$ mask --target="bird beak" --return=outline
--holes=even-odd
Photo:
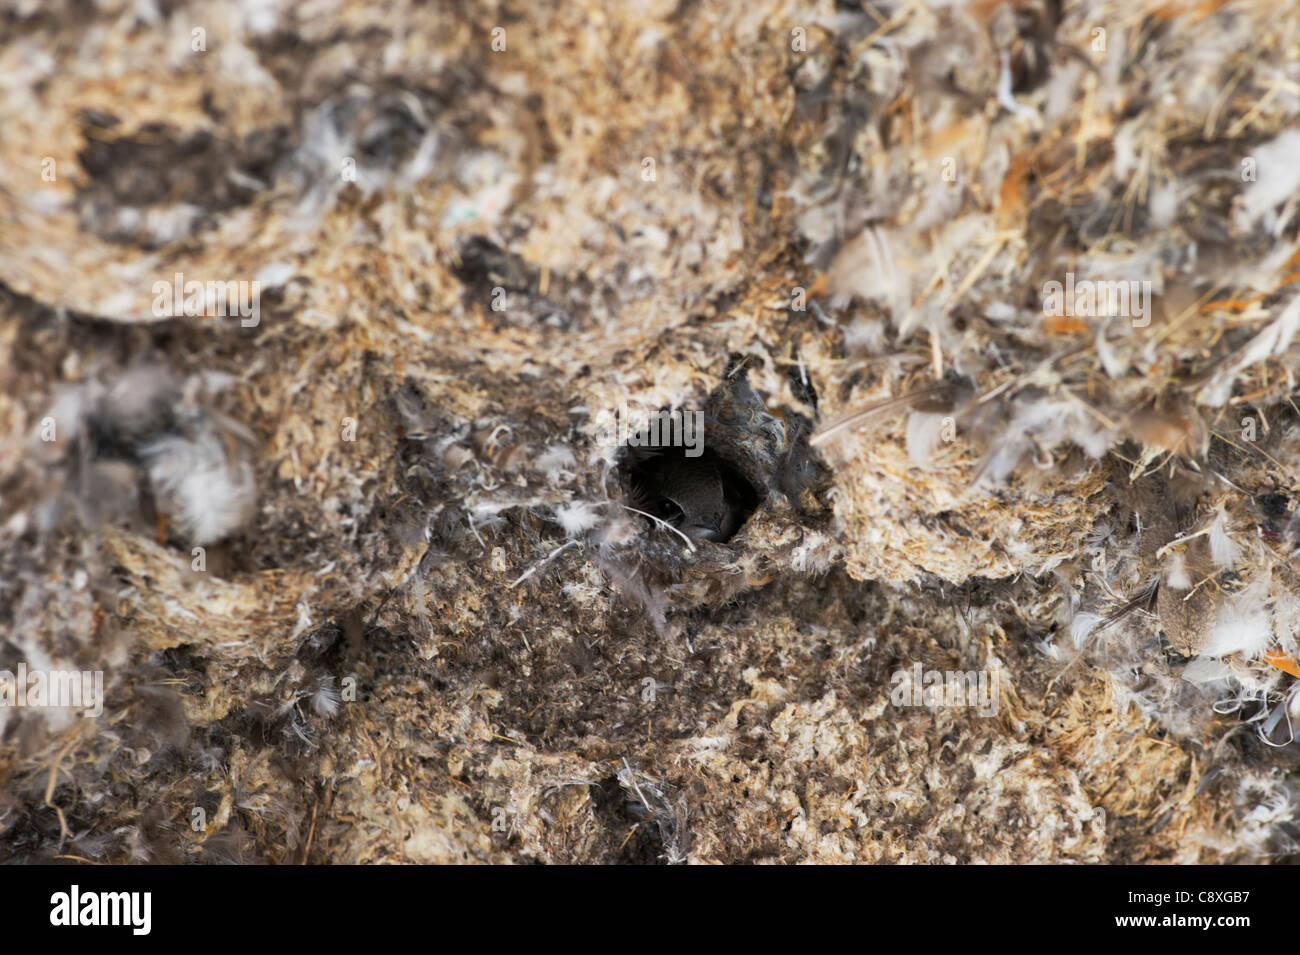
[[[710,517],[692,523],[685,528],[686,535],[695,540],[706,540],[716,542],[720,541],[723,537],[720,520],[716,517]]]

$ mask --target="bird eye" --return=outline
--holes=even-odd
[[[675,524],[681,521],[685,515],[684,509],[671,498],[661,497],[655,501],[650,512],[661,519]]]

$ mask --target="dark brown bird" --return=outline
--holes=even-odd
[[[674,526],[691,539],[719,542],[728,540],[739,527],[742,506],[731,489],[725,466],[709,451],[698,457],[688,457],[668,450],[655,456],[639,469],[635,482],[635,496],[646,511]]]

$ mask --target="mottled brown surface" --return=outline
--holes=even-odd
[[[1269,860],[1294,852],[1293,747],[1274,751],[1180,676],[1191,629],[1144,604],[1076,650],[1069,633],[1077,611],[1112,612],[1167,569],[1154,552],[1224,509],[1243,556],[1205,585],[1217,607],[1257,578],[1290,593],[1288,523],[1297,462],[1289,340],[1238,361],[1281,311],[1294,227],[1228,236],[1238,158],[1295,121],[1294,77],[1263,97],[1300,21],[1251,4],[1067,4],[1059,28],[1016,27],[1008,6],[678,5],[349,3],[312,9],[159,2],[155,23],[134,4],[0,5],[0,559],[0,668],[24,660],[105,672],[106,713],[95,721],[32,710],[0,713],[0,860],[368,862],[1204,862]],[[65,448],[34,437],[64,384],[116,378],[141,362],[189,383],[212,371],[232,376],[207,409],[252,431],[257,514],[192,571],[190,541],[143,505],[94,513]],[[764,497],[731,541],[684,543],[626,511],[616,453],[595,441],[600,412],[715,407],[742,373],[767,405],[707,432]],[[1151,329],[1048,322],[1039,288],[1091,255],[1158,283]],[[956,436],[918,454],[905,408],[824,442],[808,465],[807,426],[933,381],[938,373],[970,383],[951,410]],[[260,323],[152,315],[153,283],[173,276],[265,282]],[[920,662],[926,670],[1001,670],[998,711],[894,706],[891,679]],[[1001,49],[1025,78],[1025,43],[1046,43],[1053,81],[1016,88],[1041,122],[1012,117],[995,98]],[[1104,431],[1100,457],[1028,417],[1048,399]],[[331,717],[312,711],[307,697],[326,677],[357,690]],[[1247,411],[1269,421],[1255,448],[1219,441]],[[1291,679],[1252,658],[1239,661],[1277,701]],[[1184,310],[1216,286],[1256,309]],[[1153,492],[1184,507],[1140,540]],[[1124,124],[1142,165],[1143,175],[1115,166],[1115,136]],[[582,501],[599,517],[568,536],[556,511]],[[1166,180],[1183,185],[1172,223],[1149,197]],[[985,482],[997,448],[1015,444],[1004,474]],[[1119,54],[1089,47],[1097,23]],[[941,178],[945,158],[962,171],[957,188]],[[1236,405],[1198,391],[1225,384]]]

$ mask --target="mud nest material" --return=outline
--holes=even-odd
[[[0,429],[0,668],[101,672],[103,714],[0,706],[0,861],[219,862],[1254,861],[1293,858],[1296,849],[1297,489],[1300,417],[1294,404],[1300,256],[1300,9],[1259,2],[760,3],[726,4],[422,4],[0,3]],[[677,448],[637,457],[603,439],[610,414],[641,421],[665,408],[704,411],[704,448],[726,486],[717,533],[697,533],[662,469]],[[996,674],[994,707],[898,704],[920,671]]]

